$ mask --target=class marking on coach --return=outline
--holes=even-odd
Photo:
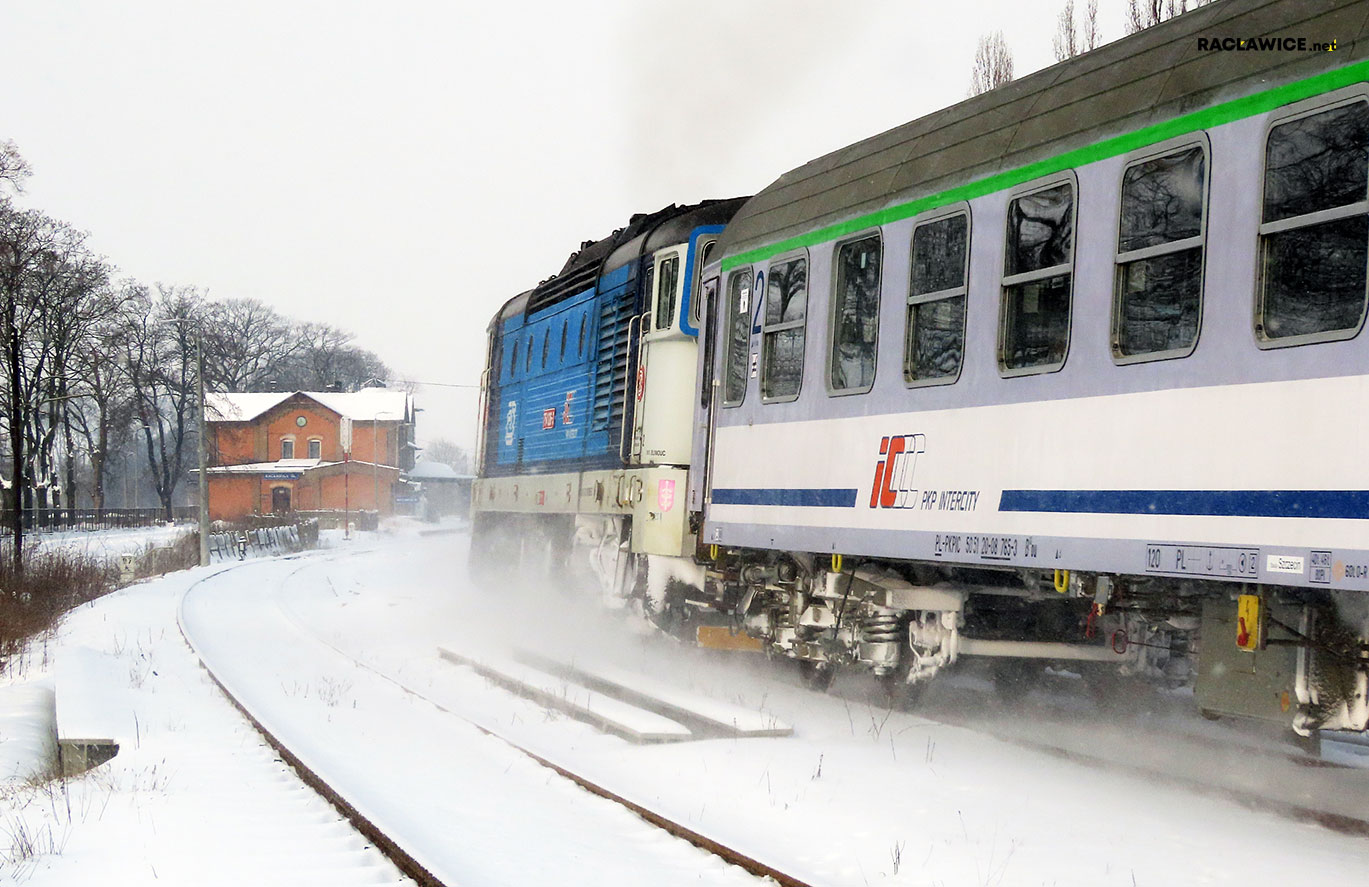
[[[1255,579],[1259,574],[1259,548],[1163,544],[1147,544],[1145,572],[1154,574],[1241,577]]]
[[[1309,557],[1310,569],[1309,581],[1318,584],[1330,584],[1332,580],[1333,568],[1333,553],[1328,550],[1312,550]]]
[[[1039,547],[1031,537],[1023,537],[986,534],[949,534],[936,534],[933,551],[934,557],[969,557],[984,561],[1005,562],[1019,559],[1034,560],[1039,556]]]

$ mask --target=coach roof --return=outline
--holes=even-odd
[[[729,263],[762,258],[819,231],[814,242],[927,209],[911,202],[1043,161],[1210,106],[1260,92],[1364,59],[1369,46],[1369,8],[1362,0],[1221,0],[822,157],[785,174],[745,205],[727,228],[723,253]],[[1335,52],[1221,51],[1199,47],[1199,38],[1306,37],[1309,42],[1337,39]]]

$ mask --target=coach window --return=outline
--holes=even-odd
[[[725,372],[723,391],[723,406],[735,406],[741,404],[746,393],[752,300],[752,269],[747,268],[734,271],[729,279],[727,315],[728,319]]]
[[[1366,261],[1369,257],[1369,201],[1365,190],[1369,174],[1369,103],[1362,99],[1273,125],[1269,131],[1266,152],[1260,250],[1261,270],[1255,325],[1256,334],[1264,347],[1351,338],[1358,333],[1364,318],[1366,298]]]
[[[770,264],[766,286],[762,333],[761,378],[762,399],[766,402],[787,401],[797,398],[802,381],[806,315],[807,280],[807,257],[797,257]]]
[[[691,325],[697,328],[701,317],[702,306],[697,295],[699,291],[699,284],[702,279],[703,270],[707,265],[717,244],[717,240],[709,240],[702,243],[697,249],[694,269],[694,279],[695,285],[692,291],[696,296],[692,298],[690,307]]]
[[[679,278],[679,256],[673,256],[661,262],[658,285],[657,312],[655,330],[668,330],[672,328],[676,302],[676,294]]]
[[[1072,285],[1074,211],[1074,184],[1067,180],[1013,198],[1008,205],[1005,260],[1000,320],[999,349],[1000,370],[1005,376],[1052,371],[1063,366],[1068,348]]]
[[[703,375],[700,390],[700,408],[709,410],[714,396],[713,387],[715,372],[714,362],[719,334],[717,297],[719,280],[715,275],[701,282],[695,293],[695,304],[702,300],[705,304],[706,324],[703,330]]]
[[[904,359],[904,378],[908,385],[952,384],[960,375],[964,354],[969,234],[970,221],[968,212],[960,212],[919,224],[913,234]]]
[[[1206,190],[1206,157],[1203,145],[1191,145],[1175,151],[1130,165],[1123,173],[1112,321],[1112,347],[1114,358],[1121,362],[1184,356],[1194,351],[1200,326],[1204,243],[1204,202]]]
[[[828,374],[829,391],[833,394],[867,393],[873,385],[876,359],[880,288],[881,250],[881,236],[877,233],[838,246],[836,253],[831,325],[832,335]]]

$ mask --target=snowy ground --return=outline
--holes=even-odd
[[[29,551],[49,551],[59,549],[81,553],[103,560],[115,561],[121,553],[139,553],[149,546],[158,547],[169,546],[195,530],[193,526],[184,524],[164,524],[155,526],[107,530],[65,530],[49,532],[45,531],[25,535],[24,542]]]
[[[184,621],[225,682],[249,701],[256,715],[373,816],[403,830],[411,847],[454,885],[755,883],[753,879],[554,776],[472,725],[482,726],[812,884],[1006,885],[1363,884],[1369,867],[1369,843],[1235,803],[1216,793],[1071,763],[986,736],[1011,730],[1016,718],[976,699],[977,730],[880,707],[857,681],[840,682],[829,697],[804,691],[788,670],[681,649],[560,598],[553,591],[484,593],[464,579],[464,536],[400,536],[379,547],[365,534],[350,546],[298,558],[196,570],[132,587],[73,613],[44,654],[31,657],[32,681],[0,694],[0,766],[15,766],[43,749],[42,732],[28,729],[50,693],[63,659],[103,663],[105,713],[125,747],[116,758],[82,778],[35,789],[11,780],[0,803],[0,874],[40,883],[386,883],[396,876],[333,812],[297,784],[210,683],[176,628],[176,610],[187,587]],[[438,645],[489,651],[513,643],[580,660],[614,662],[713,697],[771,713],[796,727],[793,737],[635,746],[536,707],[437,657]],[[1097,741],[1164,761],[1168,743],[1140,720],[1113,719]],[[1198,768],[1257,768],[1250,781],[1296,781],[1307,770],[1235,754]],[[1369,771],[1336,771],[1329,790],[1346,809],[1369,811]],[[1088,703],[1053,707],[1056,721],[1087,720]]]

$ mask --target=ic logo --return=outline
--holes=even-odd
[[[886,457],[876,463],[869,508],[915,508],[917,504],[916,489],[913,485],[917,456],[925,451],[925,437],[922,433],[898,436],[888,436],[881,439],[880,455]]]

